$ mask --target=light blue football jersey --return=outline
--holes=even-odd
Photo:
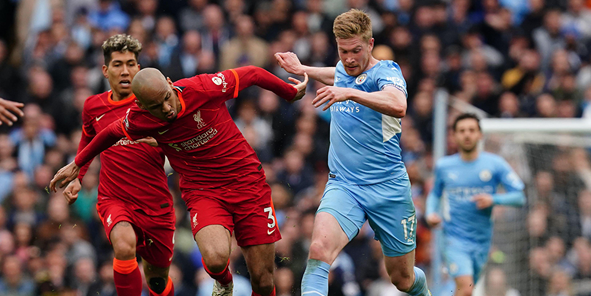
[[[473,196],[481,193],[485,193],[493,195],[497,193],[498,186],[502,185],[507,193],[522,192],[524,185],[522,181],[503,158],[494,154],[486,152],[480,152],[478,158],[470,162],[463,161],[459,154],[444,157],[437,162],[435,168],[435,179],[433,188],[429,198],[441,198],[441,204],[444,235],[466,242],[470,242],[478,244],[486,244],[490,242],[492,235],[493,225],[491,217],[493,207],[480,210],[472,200]],[[517,194],[517,205],[522,204],[525,197],[521,194]],[[434,209],[428,209],[429,213]]]
[[[401,120],[378,112],[351,100],[337,102],[331,106],[330,143],[328,163],[331,174],[348,183],[362,185],[379,183],[403,176],[406,172],[401,156],[400,140],[401,132]],[[343,64],[339,61],[336,67],[334,85],[340,87],[352,88],[366,92],[372,92],[381,91],[385,86],[392,85],[407,94],[406,85],[399,66],[393,61],[385,60],[378,62],[375,66],[356,77],[350,76],[346,73]]]

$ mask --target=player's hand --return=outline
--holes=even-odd
[[[63,193],[66,200],[69,205],[73,204],[77,199],[78,198],[78,194],[81,189],[81,185],[80,180],[77,178],[70,182],[66,188]]]
[[[147,137],[137,140],[137,142],[142,143],[148,144],[149,145],[153,147],[158,147],[158,142],[152,137]]]
[[[340,87],[332,86],[327,86],[320,88],[317,92],[317,96],[312,102],[314,107],[317,108],[321,106],[326,103],[327,103],[323,109],[325,111],[336,102],[341,102],[347,100],[348,94],[349,89]]]
[[[295,98],[290,101],[293,102],[299,100],[306,94],[306,90],[308,81],[308,77],[307,73],[304,73],[304,81],[302,82],[297,79],[291,77],[287,78],[294,83],[295,83],[294,87],[298,90],[297,91]]]
[[[56,185],[58,181],[63,179],[60,185],[60,188],[63,188],[64,186],[78,177],[80,170],[80,166],[79,168],[73,160],[71,163],[65,166],[58,171],[50,182],[49,189],[54,192],[57,192]]]
[[[20,117],[24,116],[24,112],[18,108],[23,108],[24,104],[7,100],[0,98],[0,126],[4,123],[12,126],[18,119],[16,115]]]
[[[484,209],[492,206],[493,204],[493,199],[491,195],[490,194],[486,194],[482,193],[484,194],[480,194],[473,196],[472,201],[474,201],[475,202],[478,209]]]
[[[431,228],[437,227],[442,221],[441,217],[437,214],[433,213],[426,217],[426,221]]]
[[[301,76],[304,75],[304,68],[296,54],[292,52],[283,52],[281,53],[275,53],[275,57],[281,67],[289,73],[299,75]]]

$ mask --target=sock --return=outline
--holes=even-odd
[[[415,280],[411,288],[407,293],[411,296],[430,296],[427,285],[425,273],[420,269],[416,267],[414,267]]]
[[[222,272],[218,273],[214,273],[210,272],[202,258],[202,260],[203,266],[205,270],[210,276],[221,284],[225,286],[232,282],[232,275],[230,271],[229,270],[229,260],[226,267]]]
[[[141,275],[136,259],[124,260],[119,260],[114,258],[113,262],[114,276],[114,281],[116,288],[117,294],[119,295],[140,296],[142,292],[142,279]]]
[[[151,296],[174,296],[174,286],[172,280],[169,275],[165,290],[160,294],[158,294],[149,289],[150,295]]]
[[[270,296],[276,296],[276,293],[275,286],[271,294],[267,295]],[[263,296],[256,293],[253,291],[251,295],[252,296]]]
[[[309,294],[315,294],[324,296],[328,296],[328,277],[330,268],[330,264],[326,263],[322,261],[313,259],[309,259],[307,262],[307,266],[303,277],[301,287],[302,295]]]

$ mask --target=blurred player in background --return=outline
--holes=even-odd
[[[274,243],[281,238],[276,221],[270,190],[261,164],[256,155],[234,123],[224,102],[237,97],[240,90],[255,84],[271,91],[290,102],[304,97],[308,77],[302,83],[292,78],[298,85],[290,85],[261,68],[248,66],[212,74],[205,74],[173,82],[163,76],[159,70],[150,68],[139,71],[132,82],[133,91],[138,100],[138,105],[128,110],[125,118],[114,123],[98,134],[88,147],[78,154],[75,161],[60,170],[49,185],[53,191],[57,181],[64,178],[66,182],[77,176],[81,166],[87,163],[97,154],[125,136],[131,140],[152,136],[161,144],[173,168],[181,175],[180,184],[183,198],[190,212],[192,231],[202,256],[205,269],[215,281],[213,295],[232,295],[233,289],[232,277],[229,267],[232,231],[236,230],[236,239],[247,262],[254,295],[275,295],[273,279],[275,251]],[[134,169],[146,170],[133,162],[128,162]]]
[[[24,107],[24,104],[7,100],[0,98],[0,125],[5,124],[12,126],[18,119],[16,115],[20,117],[24,115],[23,111],[18,108]]]
[[[330,86],[319,89],[313,103],[315,107],[324,106],[323,110],[331,109],[329,164],[330,174],[315,220],[307,267],[302,282],[302,294],[328,295],[328,276],[330,267],[340,252],[359,232],[367,219],[382,247],[386,267],[392,283],[400,290],[414,296],[430,296],[424,272],[414,266],[416,242],[416,216],[411,194],[411,184],[400,154],[401,118],[405,116],[407,105],[406,83],[398,65],[390,60],[379,61],[372,56],[373,42],[370,17],[362,11],[353,9],[338,16],[334,21],[333,30],[336,38],[340,60],[336,67],[304,67],[294,53],[277,53],[276,57],[282,67],[288,72],[299,75],[306,73],[312,78]]]
[[[97,209],[107,235],[113,247],[115,257],[113,263],[115,285],[118,295],[140,296],[142,291],[142,280],[136,257],[136,252],[143,258],[145,275],[151,295],[174,295],[173,284],[168,275],[168,271],[173,254],[175,223],[173,200],[167,185],[167,177],[163,168],[165,159],[162,149],[142,143],[123,137],[111,147],[101,153],[101,165]],[[112,90],[86,98],[82,114],[83,123],[78,152],[82,151],[98,133],[126,114],[127,110],[135,104],[135,97],[131,88],[132,80],[140,68],[137,59],[142,48],[139,41],[128,35],[119,34],[110,37],[102,45],[104,57],[103,74],[108,80]],[[81,170],[79,177],[71,182],[64,191],[64,195],[69,204],[75,203],[81,187],[81,182],[91,162],[88,162]]]
[[[456,282],[455,296],[472,295],[473,287],[487,261],[492,236],[493,226],[491,217],[493,206],[502,205],[520,207],[525,203],[524,184],[506,161],[499,156],[485,152],[479,152],[477,146],[482,136],[478,116],[467,113],[457,117],[453,125],[454,137],[460,153],[444,157],[436,162],[434,174],[434,186],[427,199],[426,217],[428,224],[432,227],[436,226],[443,222],[444,245],[443,256],[449,272]],[[506,193],[497,193],[497,185],[503,185]],[[441,209],[443,217],[439,215]]]

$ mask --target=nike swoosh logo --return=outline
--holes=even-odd
[[[158,132],[159,135],[161,135],[167,132],[169,129],[165,130],[161,132]]]
[[[267,231],[268,235],[271,235],[274,231],[275,233],[276,228],[272,230],[273,231],[269,230]]]
[[[103,115],[102,115],[98,117],[96,117],[96,120],[97,122],[102,119],[105,115],[104,113]]]

